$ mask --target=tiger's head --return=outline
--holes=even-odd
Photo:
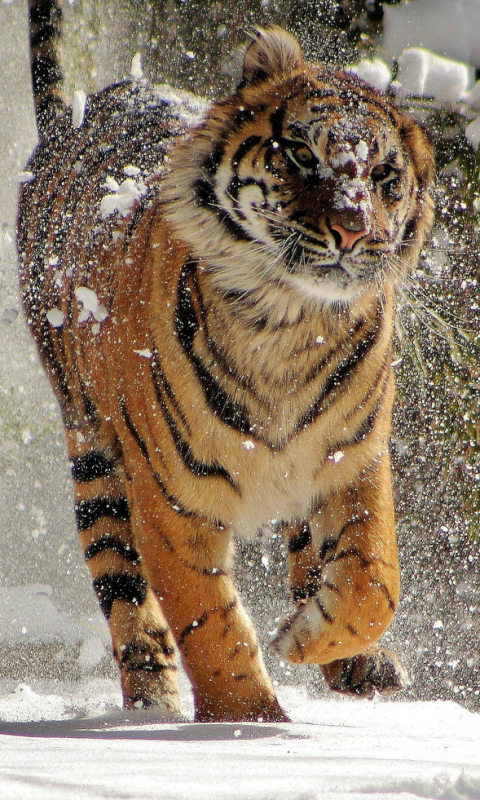
[[[398,111],[393,103],[353,74],[304,61],[297,39],[277,27],[259,31],[245,54],[242,80],[233,96],[214,105],[199,128],[172,152],[165,193],[166,213],[180,237],[187,243],[222,292],[254,295],[268,304],[277,302],[280,294],[296,298],[296,306],[307,303],[325,306],[348,304],[366,292],[380,291],[385,281],[403,281],[416,260],[432,221],[433,205],[430,193],[434,172],[433,152],[420,126]]]

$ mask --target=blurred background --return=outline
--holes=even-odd
[[[382,59],[392,76],[391,91],[399,93],[399,102],[425,124],[436,147],[438,165],[436,226],[411,283],[400,292],[395,360],[398,388],[392,444],[403,594],[398,616],[383,641],[401,655],[411,674],[412,686],[399,699],[454,699],[473,709],[480,709],[480,583],[478,526],[480,506],[479,330],[479,156],[465,128],[479,117],[473,86],[480,64],[480,0],[416,0],[386,3],[375,0],[225,0],[219,3],[202,0],[72,0],[65,2],[64,51],[67,90],[93,91],[129,75],[133,55],[140,52],[145,75],[155,82],[168,82],[214,98],[230,90],[238,79],[244,42],[252,25],[279,23],[298,35],[307,57],[346,65],[374,57]],[[36,141],[29,73],[26,0],[0,0],[0,549],[0,686],[42,677],[74,679],[86,674],[114,675],[107,631],[99,612],[75,532],[70,475],[58,409],[38,361],[22,315],[16,278],[15,219],[19,176]],[[283,543],[274,533],[265,530],[256,543],[238,543],[237,579],[265,646],[281,614],[290,608]],[[422,47],[466,65],[467,85],[447,105],[434,97],[412,96],[396,82],[399,56],[409,47]],[[266,652],[273,678],[283,684],[304,683],[316,695],[325,691],[317,668],[287,666]]]

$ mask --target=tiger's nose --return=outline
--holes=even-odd
[[[362,238],[367,235],[368,231],[361,223],[352,224],[347,227],[340,224],[333,224],[329,226],[331,231],[337,235],[334,237],[339,248],[344,251],[351,251],[357,242]]]

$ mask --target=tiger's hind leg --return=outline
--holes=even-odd
[[[395,654],[377,647],[376,642],[392,620],[399,597],[399,573],[396,549],[389,463],[387,457],[362,476],[355,485],[334,493],[311,519],[289,529],[287,533],[291,587],[297,610],[284,620],[272,644],[282,657],[297,663],[318,663],[332,690],[363,696],[372,696],[375,691],[390,692],[404,688],[407,680],[406,672]]]
[[[85,557],[93,578],[93,586],[110,629],[114,656],[120,671],[125,708],[157,706],[169,717],[177,717],[181,713],[177,682],[177,669],[175,661],[174,640],[156,597],[146,580],[130,524],[130,510],[126,492],[122,452],[113,427],[105,421],[94,423],[84,420],[82,424],[67,428],[67,439],[74,483],[76,520]]]

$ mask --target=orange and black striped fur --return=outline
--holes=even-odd
[[[294,610],[282,622],[272,644],[283,659],[320,664],[332,689],[364,695],[401,688],[406,674],[394,654],[376,646],[392,619],[400,596],[389,453],[390,418],[394,393],[391,346],[395,285],[413,269],[432,218],[432,152],[420,128],[368,85],[351,74],[304,61],[297,41],[279,28],[258,31],[245,56],[243,79],[233,95],[209,108],[191,96],[133,82],[112,86],[88,99],[84,115],[73,124],[70,110],[45,127],[21,193],[18,236],[22,288],[27,318],[61,407],[71,459],[79,533],[96,592],[109,625],[127,707],[157,705],[171,715],[179,714],[174,644],[193,684],[197,720],[285,719],[265,669],[253,627],[238,598],[231,576],[232,534],[252,535],[267,522],[282,526],[287,542]]]

